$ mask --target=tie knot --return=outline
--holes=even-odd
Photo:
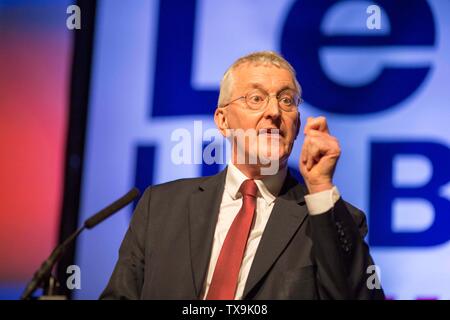
[[[243,196],[246,195],[254,197],[256,197],[257,191],[257,186],[253,179],[247,179],[242,183],[240,187],[240,191]]]

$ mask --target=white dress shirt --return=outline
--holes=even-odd
[[[265,177],[263,180],[255,180],[258,190],[256,202],[256,209],[253,227],[250,232],[247,244],[238,278],[238,282],[235,299],[239,301],[242,297],[246,281],[263,232],[268,221],[274,205],[275,200],[284,182],[287,172],[287,168],[284,168],[275,175]],[[202,298],[206,298],[213,275],[217,260],[229,229],[234,219],[238,213],[242,205],[242,196],[239,189],[243,181],[248,179],[235,165],[229,163],[225,182],[225,186],[215,231],[211,256],[203,291]],[[305,201],[310,214],[318,214],[326,212],[333,207],[335,202],[339,199],[339,192],[335,186],[333,189],[305,196]]]

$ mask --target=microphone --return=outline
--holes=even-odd
[[[46,259],[35,273],[32,279],[28,284],[21,297],[21,300],[29,299],[32,294],[36,290],[43,280],[51,274],[51,271],[56,263],[62,256],[66,250],[69,244],[71,244],[84,229],[91,229],[118,211],[127,205],[138,197],[140,193],[137,188],[133,188],[126,194],[85,221],[82,227],[79,228],[73,233],[63,242],[54,249],[50,256]]]
[[[110,216],[124,207],[138,197],[140,193],[136,187],[129,191],[129,192],[119,199],[114,202],[91,217],[84,222],[84,228],[91,229],[101,222],[106,219]]]

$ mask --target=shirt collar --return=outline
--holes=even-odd
[[[260,194],[268,204],[271,204],[276,198],[281,189],[287,174],[287,166],[282,169],[278,171],[275,175],[269,175],[261,179],[256,179],[254,180],[258,188]],[[239,189],[244,180],[249,178],[237,168],[233,163],[229,162],[228,167],[225,183],[225,189],[229,194],[234,201],[241,196]]]

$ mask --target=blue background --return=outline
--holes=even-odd
[[[175,144],[171,136],[176,129],[185,128],[192,134],[193,154],[198,157],[207,141],[194,130],[194,121],[202,121],[203,131],[214,127],[212,116],[217,102],[219,81],[226,68],[238,57],[256,50],[275,50],[281,52],[295,67],[304,90],[305,103],[300,106],[302,123],[309,116],[326,115],[332,132],[340,141],[343,152],[335,176],[335,182],[345,199],[365,211],[369,222],[369,242],[375,261],[380,268],[382,284],[389,299],[450,299],[450,247],[448,243],[450,219],[450,130],[448,124],[450,117],[450,37],[450,1],[442,0],[389,1],[271,0],[248,1],[188,0],[133,0],[100,0],[97,15],[87,136],[80,210],[80,222],[136,184],[142,191],[146,186],[175,179],[216,173],[224,165],[176,165],[171,160],[171,151]],[[105,286],[116,261],[119,247],[129,222],[132,208],[129,207],[97,228],[82,235],[78,241],[76,262],[81,268],[82,288],[74,293],[76,298],[96,299]],[[381,30],[369,30],[365,24],[370,15],[365,11],[372,3],[381,6]],[[290,161],[290,167],[296,168],[303,140],[298,137]]]
[[[192,132],[193,154],[198,154],[206,141],[194,133],[194,120],[202,121],[203,129],[214,128],[212,118],[218,95],[218,84],[225,69],[238,57],[252,51],[268,49],[280,51],[296,67],[306,103],[300,107],[301,117],[324,115],[328,118],[332,133],[339,138],[343,152],[334,180],[344,198],[364,210],[369,218],[369,241],[375,261],[380,266],[382,282],[389,299],[448,299],[450,290],[448,230],[450,216],[449,199],[449,146],[450,131],[447,124],[449,119],[450,45],[445,36],[450,30],[450,3],[446,1],[330,1],[294,0],[272,1],[136,1],[126,3],[108,0],[99,2],[88,130],[81,212],[82,219],[135,184],[139,188],[179,178],[215,173],[223,166],[202,164],[176,165],[171,162],[171,150],[176,143],[170,137],[174,130],[184,128]],[[96,298],[105,286],[117,258],[117,251],[127,226],[131,212],[116,216],[94,231],[84,235],[79,239],[77,261],[82,271],[82,289],[75,294],[79,298]],[[371,30],[366,27],[367,7],[372,4],[381,6],[381,30]],[[302,141],[298,138],[289,165],[295,169]]]

